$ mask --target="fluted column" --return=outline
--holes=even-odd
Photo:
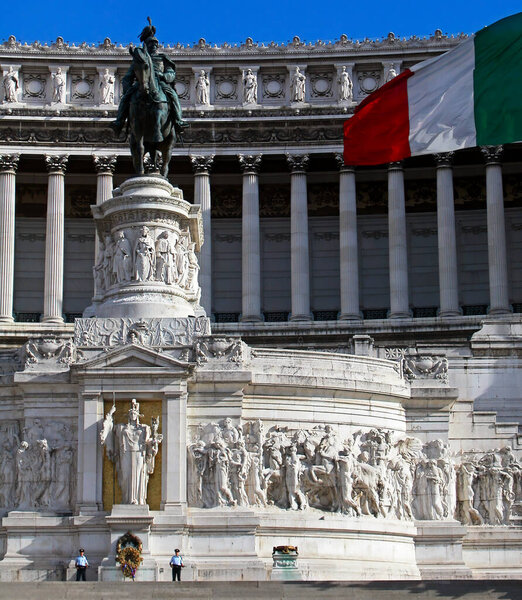
[[[14,267],[15,233],[15,181],[19,158],[19,154],[11,154],[7,155],[0,155],[0,323],[13,323]]]
[[[308,225],[307,188],[306,170],[309,160],[309,155],[287,155],[287,160],[291,173],[291,310],[290,321],[311,321],[310,304],[309,244]]]
[[[258,173],[263,155],[238,155],[240,166],[243,173],[242,218],[242,309],[241,322],[258,322],[262,320],[261,309],[261,276],[260,243],[259,200],[259,192]]]
[[[44,311],[42,321],[49,323],[63,323],[63,301],[64,242],[64,175],[69,155],[46,155],[45,160],[49,174],[48,179],[47,213],[46,232],[45,261],[44,300]]]
[[[116,155],[93,155],[93,160],[97,176],[97,186],[96,203],[98,205],[112,197],[113,187],[113,175],[116,167],[117,157]]]
[[[340,253],[340,296],[341,308],[339,320],[356,320],[361,318],[359,302],[359,277],[356,195],[355,169],[344,164],[343,154],[336,154],[336,160],[340,169],[339,180],[339,231]]]
[[[116,167],[117,155],[93,155],[94,166],[97,174],[97,183],[96,204],[98,205],[112,197],[113,187],[113,175]],[[101,244],[96,230],[95,237],[95,250],[94,265],[98,265],[101,248]],[[94,298],[97,298],[98,290],[94,289]]]
[[[488,146],[481,148],[486,164],[486,188],[487,210],[488,253],[489,273],[490,301],[489,314],[494,315],[511,313],[511,307],[509,301],[509,295],[506,240],[502,175],[501,159],[503,151],[503,146]]]
[[[210,171],[214,159],[214,155],[206,156],[196,155],[192,155],[191,159],[194,172],[194,203],[200,205],[202,217],[204,236],[204,242],[199,255],[199,284],[201,288],[201,298],[200,302],[209,317],[212,311],[212,247],[211,242],[212,238],[211,223],[211,202]]]
[[[437,213],[438,247],[439,288],[440,300],[439,316],[443,317],[456,316],[460,314],[459,303],[457,265],[457,254],[455,221],[454,198],[452,165],[453,151],[441,154],[436,154],[435,158],[437,165]]]
[[[406,226],[404,179],[403,169],[401,162],[389,163],[388,174],[388,199],[389,255],[390,299],[390,307],[389,318],[401,318],[410,316],[408,289],[407,231]]]

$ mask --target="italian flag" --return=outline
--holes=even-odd
[[[406,70],[366,98],[356,109],[354,115],[344,123],[344,162],[348,165],[374,165],[398,161],[411,156],[452,151],[480,145],[498,145],[522,140],[522,12],[488,26],[443,55],[425,61]]]

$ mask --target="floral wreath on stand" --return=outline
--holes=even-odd
[[[134,581],[137,570],[143,561],[141,554],[142,550],[142,543],[140,539],[129,532],[120,537],[117,543],[117,549],[116,560],[121,566],[123,577],[130,578]]]

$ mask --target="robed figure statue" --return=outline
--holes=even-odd
[[[158,52],[159,43],[155,36],[156,29],[148,17],[149,25],[145,27],[139,37],[143,44],[139,47],[129,49],[133,59],[131,66],[122,80],[123,94],[119,103],[117,119],[110,125],[119,136],[128,120],[130,135],[130,148],[136,173],[141,176],[144,172],[144,155],[149,153],[153,169],[166,177],[174,143],[182,137],[183,129],[189,125],[182,118],[180,102],[174,87],[176,72],[175,64],[163,53]]]
[[[146,505],[148,478],[154,472],[155,460],[163,435],[158,433],[159,418],[153,418],[151,426],[140,424],[139,404],[132,398],[130,410],[128,412],[128,422],[124,424],[114,424],[113,415],[116,410],[116,406],[112,407],[105,417],[100,435],[101,444],[105,446],[108,458],[115,463],[118,480],[121,490],[123,504]]]

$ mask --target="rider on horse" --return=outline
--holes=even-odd
[[[182,135],[184,128],[188,127],[188,123],[182,119],[182,114],[179,99],[174,87],[175,75],[175,64],[164,54],[158,52],[159,43],[153,33],[147,37],[142,34],[141,39],[152,61],[157,82],[165,94],[171,110],[173,126],[178,136]],[[131,101],[138,88],[138,84],[133,65],[131,65],[127,73],[122,80],[123,94],[120,100],[117,117],[111,125],[116,134],[120,134],[129,116],[129,110]],[[161,142],[163,138],[159,122],[158,122],[152,137],[154,142]]]

